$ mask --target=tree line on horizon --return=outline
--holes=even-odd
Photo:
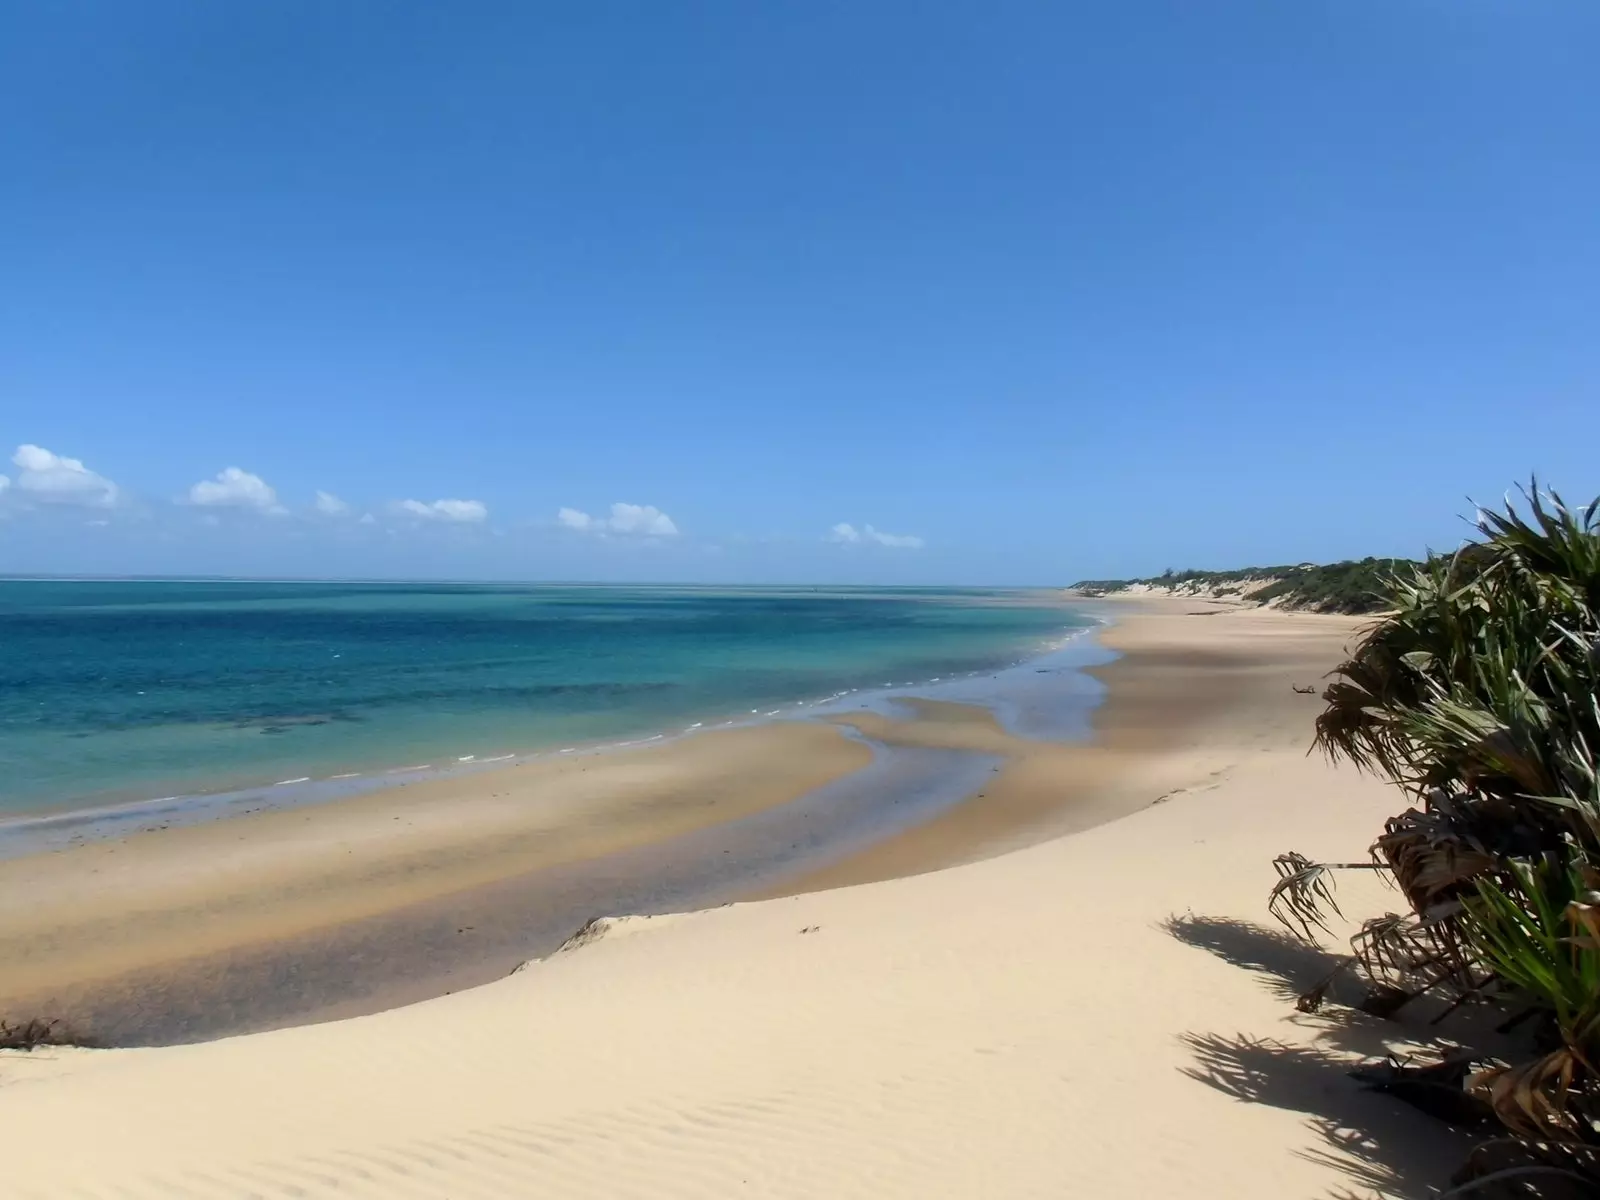
[[[1331,613],[1359,614],[1380,612],[1391,606],[1392,580],[1421,566],[1417,560],[1369,557],[1328,564],[1305,563],[1240,568],[1220,571],[1167,569],[1162,575],[1136,579],[1086,580],[1071,585],[1074,591],[1089,597],[1110,595],[1138,586],[1169,591],[1174,594],[1222,599],[1233,598],[1264,604],[1275,601],[1279,607]]]

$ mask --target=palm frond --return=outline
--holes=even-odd
[[[1269,895],[1268,911],[1292,932],[1309,942],[1317,941],[1313,929],[1320,929],[1331,935],[1333,931],[1326,921],[1328,912],[1343,919],[1334,891],[1334,870],[1374,869],[1373,863],[1318,863],[1292,850],[1275,858],[1273,864],[1280,878]]]
[[[1552,1041],[1528,1061],[1492,1066],[1471,1082],[1512,1135],[1481,1146],[1451,1195],[1589,1195],[1600,1191],[1600,734],[1600,501],[1576,509],[1534,479],[1502,511],[1478,510],[1480,540],[1401,572],[1388,584],[1393,609],[1365,634],[1329,679],[1314,744],[1331,758],[1390,779],[1415,797],[1413,806],[1387,822],[1371,851],[1409,903],[1410,912],[1372,917],[1351,940],[1350,966],[1364,974],[1391,1008],[1430,991],[1463,1002],[1510,1003],[1518,1013],[1507,1026],[1532,1013]],[[1331,865],[1295,854],[1280,856],[1268,908],[1289,928],[1309,940],[1337,913]]]

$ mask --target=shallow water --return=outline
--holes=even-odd
[[[370,774],[404,768],[463,769],[504,755],[563,749],[842,702],[842,694],[885,694],[937,678],[946,689],[967,678],[979,703],[983,677],[1093,623],[1090,616],[1041,592],[962,589],[740,589],[361,583],[0,581],[0,812],[39,814],[138,802],[126,820],[170,819],[195,807],[170,797],[232,792],[238,804],[259,800],[250,790],[283,783],[273,803],[326,797],[375,782]],[[1080,721],[1093,697],[1057,694],[1062,707],[1037,730],[1052,737]]]
[[[16,1012],[47,1012],[81,1033],[118,1045],[165,1044],[356,1015],[491,981],[527,959],[550,953],[592,916],[694,910],[762,894],[930,819],[979,794],[1002,762],[986,753],[885,744],[864,738],[873,751],[871,764],[784,804],[630,849],[517,874],[430,900],[285,938],[250,944],[29,996],[0,996]],[[839,717],[864,709],[910,715],[902,701],[911,696],[984,704],[1018,735],[1068,739],[1087,734],[1090,712],[1104,687],[1081,670],[1116,657],[1089,637],[1073,637],[1052,651],[1010,667],[906,688],[865,690],[808,712]],[[237,792],[237,803],[270,803],[276,791]],[[55,832],[74,826],[74,817],[39,823]],[[205,805],[187,816],[204,820],[218,812]],[[103,825],[107,835],[128,830],[125,822]],[[178,820],[182,804],[165,818]]]

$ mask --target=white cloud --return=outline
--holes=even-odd
[[[24,443],[18,448],[11,461],[21,470],[14,484],[18,493],[40,502],[100,507],[110,507],[116,504],[119,493],[115,484],[89,469],[79,460],[59,456],[39,446]]]
[[[642,506],[616,502],[611,507],[610,527],[613,532],[651,536],[676,536],[679,532],[675,524],[668,515],[653,506],[647,505]]]
[[[557,521],[566,528],[602,536],[610,534],[647,537],[674,537],[680,532],[674,521],[664,512],[652,505],[637,505],[619,502],[611,505],[609,517],[594,517],[580,510],[564,507],[558,510]]]
[[[894,534],[881,531],[868,524],[858,528],[851,524],[841,522],[831,528],[828,540],[842,544],[874,544],[890,548],[919,549],[925,545],[924,539],[919,536]]]
[[[371,512],[367,512],[359,519],[358,524],[365,525],[371,525],[376,524],[376,518]]]
[[[489,509],[481,502],[476,500],[442,499],[429,503],[409,499],[398,502],[396,507],[400,512],[424,519],[463,523],[476,523],[486,520]]]
[[[11,485],[10,479],[6,476],[0,474],[0,494],[3,494]]]
[[[350,506],[336,495],[324,491],[318,490],[315,495],[314,506],[318,512],[328,516],[342,516],[348,514],[350,510]]]
[[[189,492],[189,503],[206,507],[230,507],[248,509],[277,515],[286,511],[278,502],[275,490],[260,477],[237,467],[229,467],[218,473],[214,480],[201,481],[192,486]]]
[[[916,535],[898,535],[876,530],[868,524],[864,531],[866,538],[886,547],[896,548],[919,549],[925,545],[924,539]]]

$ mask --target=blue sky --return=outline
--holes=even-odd
[[[0,402],[0,572],[167,572],[537,578],[1039,583],[1194,566],[1416,552],[1459,540],[1468,496],[1493,499],[1531,472],[1584,500],[1599,490],[1600,330],[1600,5],[1519,0],[1143,0],[1127,3],[680,3],[68,2],[0,4]]]

